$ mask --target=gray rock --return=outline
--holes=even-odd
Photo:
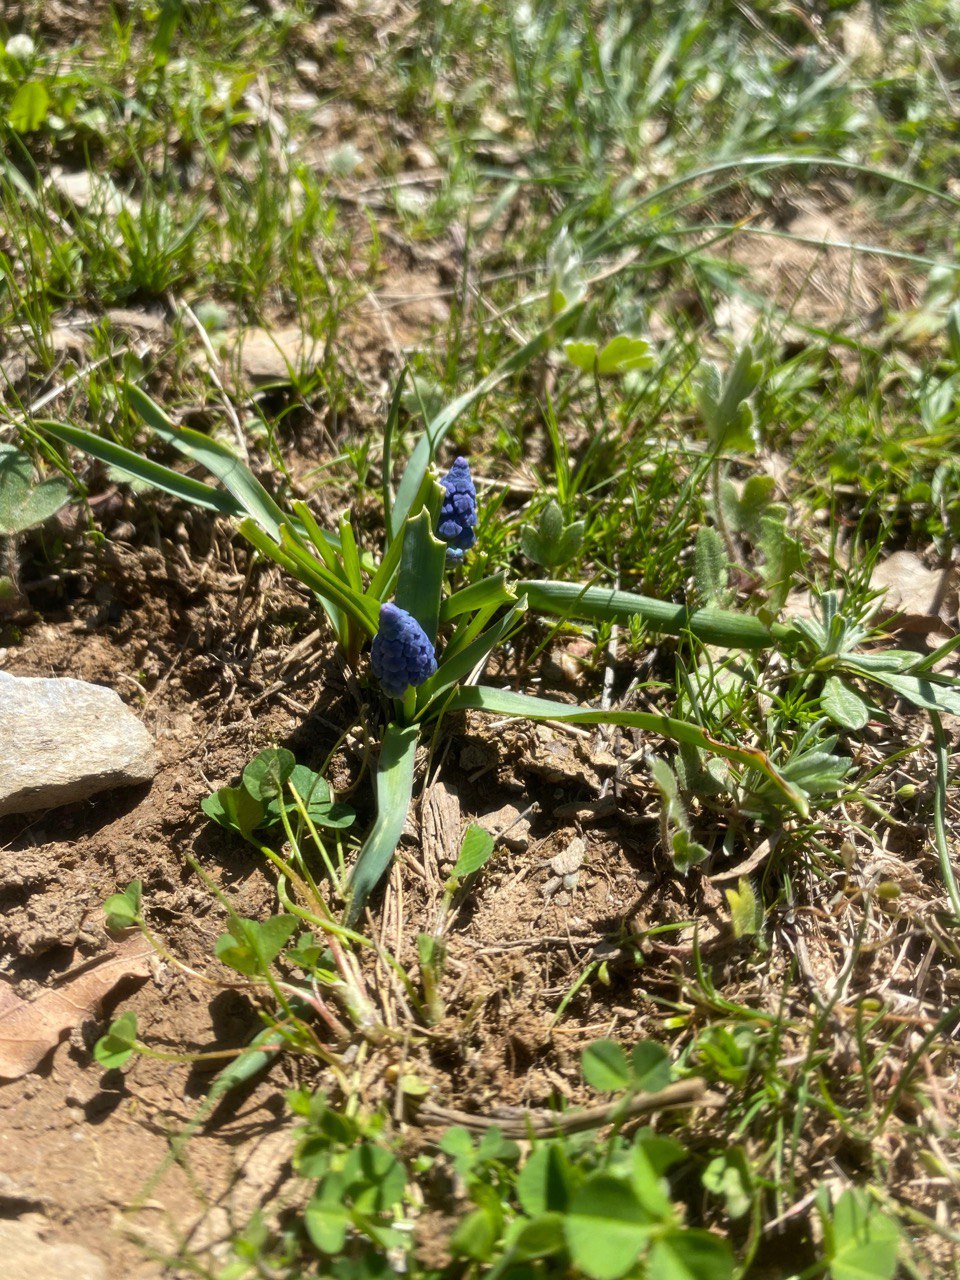
[[[51,1280],[68,1277],[72,1280],[107,1280],[106,1266],[101,1258],[79,1245],[44,1240],[31,1221],[0,1221],[0,1253],[3,1257],[3,1280]]]
[[[112,689],[69,678],[16,677],[0,671],[0,815],[31,812],[85,799],[103,790],[151,781],[158,766],[152,736]]]

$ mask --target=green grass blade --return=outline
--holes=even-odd
[[[358,623],[371,636],[376,634],[378,612],[372,602],[359,590],[352,589],[349,583],[344,582],[323,563],[299,542],[289,524],[285,523],[280,526],[281,545],[284,553],[290,557],[298,567],[303,581],[312,580],[313,588],[322,596],[326,595]]]
[[[407,370],[406,365],[401,371],[390,404],[384,430],[382,469],[382,485],[383,507],[386,532],[386,545],[388,549],[395,537],[394,503],[391,482],[393,440],[397,428]]]
[[[488,607],[479,609],[471,616],[463,614],[458,618],[452,634],[444,646],[443,661],[447,663],[474,641],[490,624],[500,606],[492,605]]]
[[[754,747],[732,746],[710,736],[697,725],[659,714],[631,711],[607,711],[587,709],[511,691],[483,686],[468,686],[457,690],[446,705],[449,710],[475,709],[497,715],[507,715],[536,720],[576,724],[615,725],[656,733],[665,738],[702,749],[763,773],[778,789],[791,808],[805,819],[809,812],[806,800],[780,774],[764,752]]]
[[[329,601],[355,620],[369,636],[376,635],[376,625],[372,607],[365,602],[365,598],[355,596],[343,582],[332,574],[323,564],[309,553],[292,537],[286,524],[281,526],[282,544],[278,545],[256,521],[249,517],[240,524],[240,532],[259,552],[276,563],[312,590],[324,601]]]
[[[291,509],[302,526],[306,538],[313,546],[328,569],[337,576],[347,580],[338,557],[340,546],[338,538],[320,527],[306,503],[302,501],[291,502]]]
[[[360,555],[349,514],[345,514],[340,517],[339,530],[341,546],[341,558],[345,574],[350,587],[358,594],[363,595],[363,584],[361,570]]]
[[[936,668],[948,656],[958,648],[960,648],[960,632],[944,642],[925,656],[912,664],[908,669],[908,673],[918,677]]]
[[[242,460],[228,447],[198,431],[176,426],[156,403],[134,383],[125,382],[124,387],[129,403],[158,436],[187,457],[203,466],[214,475],[237,500],[243,510],[273,536],[279,539],[279,526],[287,517],[275,501]]]
[[[390,596],[400,565],[403,548],[404,538],[394,538],[389,544],[379,565],[372,576],[368,590],[368,594],[378,601],[382,602]]]
[[[637,615],[653,631],[677,636],[690,633],[705,642],[735,649],[758,650],[774,647],[792,633],[789,628],[776,626],[769,628],[758,618],[752,615],[711,608],[691,610],[683,606],[628,592],[599,587],[584,587],[574,583],[535,580],[516,583],[516,591],[526,594],[531,610],[562,619],[573,618],[597,622],[624,621]]]
[[[960,200],[937,188],[876,166],[827,155],[772,153],[746,156],[717,162],[686,173],[624,205],[583,246],[584,257],[588,260],[608,252],[617,243],[611,233],[641,209],[650,205],[661,206],[665,197],[674,191],[705,178],[741,170],[765,171],[782,169],[821,168],[859,173],[884,182],[889,188],[898,187],[931,197],[954,208],[960,208]]]
[[[140,454],[86,430],[61,423],[45,420],[34,423],[36,428],[84,452],[134,480],[148,485],[183,501],[232,517],[242,514],[242,507],[232,495],[146,458]]]
[[[390,866],[404,827],[412,796],[419,732],[417,726],[403,726],[391,723],[385,730],[376,777],[377,816],[372,830],[364,843],[350,879],[351,896],[345,918],[346,925],[352,928],[358,920],[367,900]]]

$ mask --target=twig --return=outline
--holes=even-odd
[[[555,1114],[537,1110],[511,1109],[511,1114],[490,1116],[475,1115],[425,1102],[418,1111],[416,1119],[421,1126],[458,1125],[476,1133],[497,1127],[505,1137],[516,1138],[557,1136],[587,1131],[622,1122],[642,1114],[698,1104],[712,1106],[721,1105],[725,1099],[720,1094],[708,1093],[703,1079],[691,1078],[670,1085],[654,1093],[640,1093],[616,1102]]]

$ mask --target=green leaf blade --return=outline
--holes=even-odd
[[[561,333],[568,330],[583,309],[583,301],[577,300],[556,316],[527,342],[507,358],[472,388],[455,399],[430,421],[412,453],[396,493],[392,515],[392,525],[395,532],[399,530],[410,511],[433,456],[450,430],[463,414],[502,382],[527,368],[529,364],[547,351]]]
[[[134,383],[126,382],[124,388],[130,406],[139,414],[154,433],[185,456],[203,466],[220,481],[242,510],[275,539],[279,539],[280,526],[286,518],[282,510],[238,455],[221,442],[192,429],[177,426],[151,398]]]
[[[864,699],[843,680],[836,676],[830,676],[825,682],[820,701],[823,709],[833,722],[842,728],[853,731],[864,729],[870,718],[870,708]]]
[[[736,649],[759,650],[774,647],[778,638],[760,619],[752,615],[710,608],[691,610],[686,607],[624,591],[598,587],[583,587],[577,584],[544,580],[529,580],[517,583],[517,593],[526,595],[532,611],[564,619],[574,618],[597,622],[625,621],[638,616],[653,632],[678,636],[689,632],[704,642]]]
[[[230,494],[155,462],[133,451],[88,431],[65,424],[45,420],[36,424],[45,433],[88,454],[135,481],[156,489],[182,501],[231,517],[241,515],[241,506]]]
[[[403,537],[403,549],[395,596],[396,604],[411,614],[420,624],[431,643],[435,642],[439,625],[440,603],[446,559],[446,545],[434,536],[430,512],[425,506],[416,517],[407,521]]]
[[[362,848],[350,878],[350,899],[345,922],[351,927],[357,922],[368,898],[390,866],[404,827],[412,795],[419,731],[417,727],[389,724],[384,734],[376,777],[377,815],[374,825]]]

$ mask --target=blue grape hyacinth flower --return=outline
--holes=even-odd
[[[448,564],[463,561],[464,553],[472,547],[476,541],[477,509],[477,495],[467,459],[461,456],[456,458],[449,472],[441,481],[445,494],[440,511],[437,530],[439,538],[448,544],[446,556]]]
[[[388,696],[401,699],[409,688],[419,686],[437,671],[437,664],[433,646],[417,620],[407,611],[392,603],[387,603],[381,606],[379,618],[379,630],[373,641],[371,651],[371,664],[375,675]]]

